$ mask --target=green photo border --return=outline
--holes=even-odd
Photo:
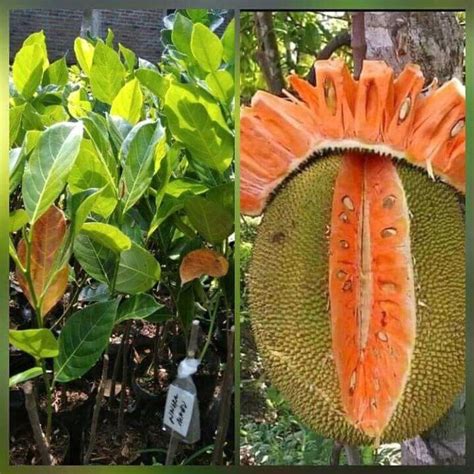
[[[234,10],[236,30],[235,107],[236,132],[235,147],[236,152],[235,207],[235,315],[236,319],[235,368],[235,425],[236,463],[239,459],[240,371],[240,294],[239,290],[240,274],[239,264],[240,222],[239,190],[240,174],[238,151],[240,147],[239,132],[240,89],[239,84],[239,48],[240,10],[255,9],[286,10],[466,10],[466,53],[467,135],[466,156],[473,158],[466,163],[467,184],[466,197],[466,308],[466,400],[474,399],[474,323],[472,315],[474,307],[474,296],[470,289],[474,287],[474,194],[471,190],[474,183],[474,132],[474,97],[474,2],[470,0],[302,0],[204,0],[197,1],[169,0],[87,0],[79,2],[52,0],[0,0],[0,40],[1,50],[0,123],[4,124],[0,133],[0,253],[0,314],[2,314],[0,330],[0,373],[6,374],[0,381],[0,424],[3,428],[0,433],[0,474],[62,473],[69,474],[90,472],[100,474],[162,472],[188,473],[197,472],[248,472],[256,470],[263,473],[326,472],[384,472],[386,467],[305,466],[299,467],[271,466],[249,467],[179,466],[68,466],[45,467],[41,466],[9,466],[9,436],[8,421],[9,417],[8,360],[9,257],[8,250],[8,104],[9,98],[8,81],[9,59],[9,10],[22,8],[75,9],[93,8],[108,9],[131,8],[135,9],[198,8],[222,8]],[[427,466],[423,467],[403,466],[392,468],[399,472],[460,473],[472,474],[474,470],[474,407],[466,401],[466,466]]]

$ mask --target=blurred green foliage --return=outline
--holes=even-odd
[[[342,31],[350,28],[350,17],[348,12],[312,12],[282,11],[273,13],[274,30],[276,35],[279,49],[281,66],[284,78],[293,71],[302,76],[307,75],[319,51],[334,37]],[[265,81],[256,58],[258,47],[255,29],[254,12],[241,12],[240,45],[240,83],[242,103],[248,103],[255,91],[259,89],[266,89]],[[352,60],[349,48],[343,47],[336,51],[333,55],[342,57],[350,64]]]

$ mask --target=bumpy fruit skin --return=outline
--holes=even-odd
[[[328,302],[329,229],[334,184],[342,161],[339,155],[312,158],[302,169],[283,181],[266,209],[255,243],[248,278],[252,324],[258,346],[271,379],[289,401],[296,414],[315,431],[348,444],[358,444],[374,442],[346,420],[341,402],[339,387],[331,349],[331,317]],[[416,335],[414,351],[407,383],[393,415],[380,441],[398,441],[415,436],[431,427],[448,409],[464,384],[465,310],[464,220],[462,199],[450,185],[434,182],[425,172],[400,160],[396,166],[405,191],[410,215],[410,235],[416,286]]]

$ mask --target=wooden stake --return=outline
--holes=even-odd
[[[193,320],[190,335],[187,352],[187,357],[194,358],[197,352],[198,345],[199,325],[200,324],[198,320]],[[172,465],[173,463],[180,440],[175,431],[171,431],[170,440],[167,452],[166,460],[164,465]]]
[[[223,465],[223,452],[229,425],[231,404],[233,387],[234,363],[234,343],[235,329],[233,325],[229,331],[227,339],[227,361],[223,378],[221,393],[221,398],[219,410],[219,416],[211,465]]]
[[[120,403],[119,410],[118,419],[118,423],[117,428],[119,437],[122,437],[124,433],[124,421],[125,401],[127,381],[128,371],[128,363],[129,341],[130,332],[131,328],[132,320],[129,320],[127,324],[123,337],[125,341],[124,343],[122,357],[122,375]]]

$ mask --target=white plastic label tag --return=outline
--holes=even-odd
[[[168,391],[165,408],[164,419],[164,424],[184,437],[187,436],[192,417],[195,398],[195,395],[173,384],[171,384]]]

